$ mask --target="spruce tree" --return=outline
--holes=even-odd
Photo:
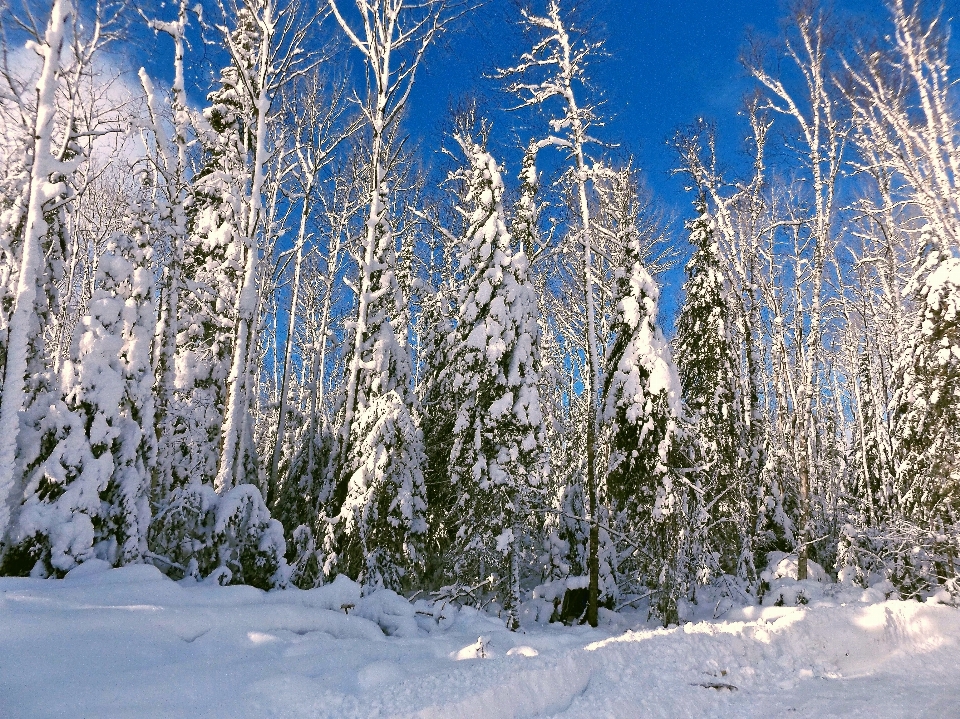
[[[175,361],[177,369],[175,407],[168,410],[176,416],[172,480],[175,487],[195,482],[213,485],[217,475],[222,428],[227,400],[227,389],[237,317],[235,311],[244,265],[244,193],[247,180],[246,156],[252,139],[248,120],[253,114],[243,82],[242,71],[234,63],[253,60],[241,56],[220,71],[219,87],[210,93],[198,133],[203,153],[203,165],[193,180],[193,204],[189,209],[190,231],[184,252],[183,289],[180,299],[179,331]],[[257,45],[255,24],[245,8],[237,18],[236,43],[251,52]]]
[[[605,357],[601,418],[604,424],[607,453],[606,491],[617,529],[633,539],[632,559],[620,568],[653,587],[657,597],[654,607],[665,623],[677,621],[677,596],[683,593],[678,577],[685,538],[689,493],[672,471],[675,466],[681,386],[670,349],[657,324],[658,287],[641,262],[639,237],[634,231],[622,234],[622,258],[616,270],[611,331],[613,338]]]
[[[451,317],[450,296],[454,290],[441,281],[439,289],[426,293],[419,322],[422,329],[421,338],[418,342],[422,364],[419,392],[423,415],[425,461],[424,472],[430,528],[430,546],[435,548],[428,557],[427,580],[438,580],[442,575],[442,559],[450,546],[457,528],[455,524],[449,523],[453,506],[456,500],[456,490],[450,480],[449,463],[456,412],[455,397],[451,396],[441,381],[441,376],[447,363],[448,337],[453,328]]]
[[[96,556],[117,565],[142,561],[150,516],[148,493],[153,455],[153,370],[151,360],[153,329],[153,276],[145,234],[132,216],[133,234],[114,233],[98,263],[94,291],[85,314],[75,328],[69,356],[61,371],[59,391],[48,391],[43,402],[32,406],[25,416],[26,434],[22,452],[24,490],[13,542],[17,549],[9,558],[19,557],[20,569],[8,566],[7,571],[59,575]]]
[[[536,294],[527,276],[528,265],[525,253],[514,251],[506,227],[502,199],[504,189],[499,168],[484,148],[462,135],[456,138],[470,164],[466,177],[469,222],[459,250],[463,281],[457,304],[458,314],[448,342],[447,363],[439,380],[453,398],[456,410],[448,472],[457,498],[450,524],[457,527],[452,554],[452,570],[459,581],[474,583],[495,574],[504,585],[499,591],[511,630],[518,627],[519,574],[532,493],[543,485],[546,467],[546,434],[538,387],[539,347]]]
[[[703,572],[737,574],[742,551],[748,548],[752,529],[749,489],[742,474],[742,461],[739,450],[744,434],[736,395],[737,381],[730,323],[732,313],[726,302],[724,282],[713,221],[702,201],[698,203],[699,217],[688,225],[694,251],[686,267],[685,297],[677,321],[676,356],[683,397],[691,424],[691,458],[701,470],[696,478],[700,483],[706,515],[713,530],[710,535],[710,546],[702,548]],[[720,560],[715,564],[712,557],[715,552]]]
[[[901,558],[895,573],[903,591],[912,594],[927,585],[949,582],[954,592],[958,592],[957,548],[949,538],[957,529],[960,512],[960,380],[960,259],[936,248],[927,254],[916,273],[913,282],[917,308],[916,320],[896,374],[902,379],[893,400],[897,460],[895,500],[897,517],[911,527],[917,552]],[[925,247],[932,245],[927,227]]]
[[[390,221],[386,183],[381,185],[382,191],[370,212],[375,221],[376,246],[372,264],[364,269],[369,273],[364,324],[352,330],[360,335],[351,345],[357,348],[358,356],[347,360],[358,367],[352,417],[346,444],[340,448],[330,515],[337,517],[336,524],[331,524],[325,541],[327,574],[345,573],[363,584],[367,592],[382,587],[401,591],[423,568],[421,547],[427,528],[424,477],[423,439],[411,379],[410,356],[398,337],[403,321],[403,299],[396,278],[397,249]]]
[[[255,278],[251,274],[256,262],[256,222],[250,221],[259,203],[256,164],[263,151],[260,134],[265,108],[256,103],[261,96],[263,29],[273,32],[254,13],[266,12],[261,4],[249,1],[237,11],[234,28],[224,37],[231,50],[231,62],[221,70],[218,87],[208,95],[209,106],[194,120],[203,154],[201,168],[193,178],[183,259],[176,354],[176,392],[167,410],[171,420],[169,486],[156,486],[149,544],[157,566],[175,576],[215,577],[222,583],[247,583],[266,588],[285,585],[288,579],[282,525],[271,517],[257,485],[258,469],[252,438],[252,418],[248,404],[250,347],[256,342],[252,309],[256,304]]]

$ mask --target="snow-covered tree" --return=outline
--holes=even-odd
[[[462,582],[477,582],[494,573],[506,584],[500,592],[510,628],[516,629],[521,560],[532,494],[543,486],[546,468],[546,433],[539,393],[539,333],[536,294],[529,280],[526,254],[512,248],[502,204],[504,189],[499,168],[489,153],[466,136],[456,138],[470,164],[466,179],[469,224],[457,252],[463,278],[454,330],[450,333],[440,383],[454,399],[455,414],[448,471],[457,498],[448,524],[456,529],[452,560],[453,575]]]
[[[739,575],[741,554],[748,550],[753,528],[750,487],[743,471],[745,453],[741,453],[742,440],[745,434],[737,395],[738,383],[730,321],[732,314],[728,302],[713,220],[706,212],[705,201],[697,204],[700,216],[689,224],[690,238],[694,251],[686,267],[685,297],[677,321],[676,356],[683,397],[690,421],[691,459],[702,469],[698,473],[711,528],[710,546],[702,549],[718,553],[719,563],[703,568]]]
[[[535,146],[554,147],[566,153],[569,164],[567,178],[570,184],[579,225],[568,234],[570,242],[580,253],[579,274],[584,306],[583,346],[587,359],[587,370],[582,378],[586,395],[590,400],[586,420],[586,474],[590,529],[589,555],[590,597],[587,620],[596,627],[599,590],[599,537],[597,489],[597,405],[601,369],[598,342],[594,223],[591,216],[589,159],[585,147],[596,141],[589,133],[599,120],[595,106],[582,104],[587,63],[602,50],[602,42],[592,43],[583,39],[571,25],[558,0],[549,0],[544,15],[538,15],[526,10],[522,11],[522,23],[537,36],[531,51],[522,54],[516,66],[500,71],[501,77],[518,77],[507,89],[520,98],[522,108],[541,107],[555,98],[561,101],[559,116],[550,119],[550,127],[561,136],[552,135],[537,142]]]
[[[637,561],[621,570],[634,572],[636,578],[652,584],[657,591],[657,611],[665,622],[676,621],[677,578],[691,496],[687,482],[676,472],[681,386],[670,348],[657,324],[658,287],[641,262],[639,240],[634,232],[623,235],[622,259],[617,268],[611,333],[613,338],[605,357],[602,415],[608,455],[605,490],[613,509],[615,525],[639,546]]]
[[[95,556],[117,565],[143,561],[150,515],[148,496],[154,452],[153,369],[151,359],[154,318],[153,276],[145,233],[135,217],[130,217],[131,234],[115,233],[98,263],[95,286],[86,314],[76,326],[68,358],[61,371],[59,392],[51,390],[25,413],[20,455],[24,474],[23,496],[16,523],[9,537],[12,550],[7,561],[18,563],[20,571],[48,574],[62,573]]]
[[[455,517],[450,513],[457,498],[456,486],[451,483],[449,461],[454,435],[453,430],[456,418],[456,397],[449,392],[441,378],[445,370],[450,333],[454,327],[452,306],[456,289],[441,281],[439,288],[424,295],[419,322],[422,329],[418,339],[418,347],[422,365],[419,387],[420,402],[423,409],[423,423],[425,462],[424,473],[430,522],[430,546],[436,548],[426,559],[433,560],[427,569],[429,578],[434,580],[442,570],[440,565],[454,538],[457,526],[449,521]]]
[[[942,546],[939,553],[952,557],[957,556],[956,539],[946,539],[955,533],[960,515],[960,468],[957,458],[960,453],[960,259],[933,249],[921,265],[916,289],[918,313],[911,339],[905,348],[897,374],[901,379],[894,401],[894,419],[897,435],[897,455],[896,498],[898,513],[924,534],[944,539],[931,542]],[[940,578],[956,580],[958,573],[957,566],[945,568],[947,576]]]
[[[6,299],[11,309],[5,315],[5,359],[0,407],[0,541],[4,541],[11,522],[13,510],[21,500],[20,476],[22,471],[17,459],[21,414],[38,392],[37,382],[43,373],[43,330],[50,311],[50,295],[54,288],[48,274],[50,264],[62,255],[59,244],[50,237],[56,230],[57,218],[49,216],[52,201],[67,190],[62,180],[77,166],[57,151],[54,135],[58,119],[57,94],[65,73],[63,53],[70,20],[75,10],[70,0],[54,0],[44,36],[37,39],[36,50],[44,59],[35,90],[37,101],[30,134],[33,146],[21,148],[29,158],[24,195],[14,199],[6,217],[5,259],[11,263],[3,269],[9,284]]]
[[[341,463],[332,505],[338,517],[340,534],[336,561],[337,571],[349,573],[372,589],[381,585],[400,590],[400,580],[419,565],[419,554],[415,546],[426,530],[423,475],[423,439],[415,409],[409,354],[398,338],[401,297],[396,278],[396,247],[384,203],[373,208],[377,217],[375,263],[370,272],[364,325],[353,328],[358,336],[350,362],[363,369],[356,377],[354,414]],[[393,527],[403,539],[391,538],[386,525]],[[377,544],[378,539],[387,541],[383,547]]]
[[[423,450],[407,344],[407,312],[398,279],[397,238],[393,233],[388,173],[391,168],[391,139],[404,110],[424,53],[449,20],[447,0],[411,3],[400,0],[356,0],[362,29],[357,31],[336,0],[328,3],[346,38],[362,56],[367,70],[367,101],[361,106],[369,133],[367,216],[358,257],[359,274],[354,285],[357,301],[346,364],[346,376],[334,470],[335,485],[330,512],[340,518],[339,528],[346,534],[336,543],[326,540],[329,551],[340,545],[326,560],[329,572],[335,564],[357,571],[361,562],[348,556],[360,547],[371,556],[375,550],[363,537],[387,536],[364,523],[392,521],[388,511],[371,512],[370,507],[381,505],[407,512],[405,561],[408,565],[417,555],[412,546],[427,527],[421,513],[425,512],[421,459]],[[386,465],[369,465],[367,453],[377,450],[371,443],[376,439],[407,448]],[[410,566],[387,569],[368,565],[361,577],[373,586],[403,575]],[[408,496],[384,496],[393,491],[413,492]]]
[[[203,164],[192,181],[193,202],[190,207],[190,232],[183,251],[183,287],[180,293],[176,355],[177,387],[175,448],[172,459],[174,487],[195,481],[213,486],[218,474],[230,375],[236,336],[236,308],[251,249],[245,239],[246,223],[247,152],[253,141],[253,130],[247,123],[256,116],[243,83],[253,61],[251,54],[258,42],[255,21],[248,11],[238,16],[234,43],[248,52],[236,61],[249,63],[242,71],[233,62],[222,70],[218,88],[208,96],[211,104],[204,112],[198,133],[204,153]]]
[[[149,21],[150,28],[170,36],[174,44],[174,79],[169,107],[173,130],[171,138],[164,128],[165,113],[152,80],[142,67],[139,73],[146,97],[153,151],[152,160],[156,189],[152,198],[155,212],[151,222],[155,245],[163,265],[158,284],[159,298],[155,346],[156,383],[155,396],[157,451],[153,492],[154,498],[169,492],[175,484],[177,373],[177,352],[181,308],[180,299],[183,286],[184,253],[188,237],[188,210],[191,188],[187,178],[188,146],[191,125],[187,102],[184,69],[184,48],[188,17],[187,0],[180,0],[177,19],[173,21]]]

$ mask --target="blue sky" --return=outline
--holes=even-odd
[[[702,116],[717,122],[722,152],[727,162],[736,165],[745,124],[737,114],[743,96],[755,87],[738,61],[740,50],[749,31],[775,36],[785,4],[768,0],[586,0],[578,3],[593,38],[606,40],[607,57],[598,62],[590,74],[596,91],[603,96],[609,124],[595,132],[602,139],[619,145],[618,153],[635,157],[656,200],[674,220],[673,229],[682,246],[682,219],[690,215],[691,201],[678,178],[669,176],[675,160],[665,141],[680,127]],[[428,166],[441,163],[437,155],[448,121],[450,103],[466,95],[481,95],[481,105],[494,120],[493,150],[498,151],[510,177],[516,173],[519,157],[516,150],[534,131],[543,132],[543,124],[532,117],[503,112],[512,99],[500,91],[501,82],[489,77],[494,68],[510,64],[529,43],[517,29],[518,9],[516,0],[490,0],[464,20],[428,56],[410,101],[407,127]],[[833,4],[846,21],[845,32],[855,34],[886,18],[882,0],[839,0]],[[157,40],[144,34],[140,37],[130,58],[161,77],[169,74],[171,46],[167,38]],[[221,61],[214,50],[195,41],[189,57],[197,79],[208,78]],[[682,275],[679,271],[667,277],[663,295],[663,318],[669,329],[675,312]],[[173,14],[175,3],[142,0],[157,15]],[[948,16],[960,0],[947,0]]]

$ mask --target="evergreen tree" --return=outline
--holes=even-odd
[[[914,544],[923,550],[900,563],[898,580],[909,594],[924,584],[950,582],[954,592],[958,591],[957,549],[955,539],[960,513],[960,411],[960,260],[944,251],[934,249],[925,257],[914,278],[917,313],[914,327],[897,372],[901,380],[893,401],[898,460],[895,497],[898,518],[906,522],[914,534]],[[928,227],[923,247],[931,246]]]
[[[427,568],[427,579],[439,579],[442,572],[441,562],[454,537],[457,527],[449,522],[456,497],[455,487],[450,480],[449,459],[454,437],[453,431],[456,415],[455,397],[449,394],[440,379],[448,360],[447,354],[448,338],[453,326],[451,318],[450,295],[454,290],[441,282],[438,290],[426,294],[419,322],[423,329],[418,346],[423,367],[419,384],[420,400],[423,411],[423,423],[425,462],[424,473],[430,529],[430,546],[434,548],[426,559],[432,563]]]
[[[327,537],[326,573],[344,572],[372,590],[383,587],[400,590],[423,568],[420,547],[427,528],[425,492],[423,477],[423,438],[416,410],[416,398],[412,389],[409,352],[398,338],[404,301],[396,280],[396,245],[389,218],[386,185],[370,213],[377,218],[374,229],[377,240],[373,263],[365,269],[369,272],[364,325],[353,328],[361,337],[353,344],[359,356],[348,360],[359,368],[355,386],[354,413],[345,447],[341,448],[331,515],[337,516],[336,537]]]
[[[546,467],[546,434],[538,387],[539,343],[536,296],[527,276],[528,268],[525,253],[513,251],[502,208],[503,185],[500,172],[492,157],[468,137],[456,138],[470,163],[466,182],[469,223],[459,251],[463,281],[458,300],[457,324],[449,336],[446,365],[439,380],[454,399],[456,410],[448,472],[457,497],[450,525],[457,527],[451,567],[457,580],[474,583],[491,573],[507,584],[500,593],[510,629],[518,627],[519,576],[525,529],[529,524],[530,495],[543,485]]]
[[[95,556],[117,565],[142,561],[150,515],[148,493],[153,455],[153,371],[150,353],[153,334],[153,277],[145,235],[132,217],[133,236],[115,233],[98,263],[94,290],[86,314],[75,328],[69,359],[62,368],[60,392],[50,391],[26,413],[22,453],[25,483],[10,559],[20,563],[19,572],[30,571],[43,575],[60,574]]]
[[[731,311],[727,304],[713,220],[706,212],[705,202],[699,202],[700,216],[688,225],[694,251],[686,267],[685,298],[677,320],[676,354],[683,399],[691,422],[691,458],[701,470],[695,478],[700,484],[708,520],[712,528],[709,547],[704,547],[704,572],[738,574],[742,550],[749,549],[753,526],[751,519],[749,490],[743,472],[739,449],[746,430],[741,425],[736,394],[737,381],[734,350],[730,334]],[[717,563],[710,557],[714,552],[720,557]]]
[[[203,154],[202,165],[192,181],[188,236],[184,246],[175,362],[177,391],[167,410],[172,419],[170,486],[155,487],[155,516],[149,532],[149,546],[160,568],[175,576],[216,577],[223,583],[248,583],[265,588],[285,585],[288,579],[283,528],[271,515],[256,485],[259,476],[250,408],[253,352],[256,342],[258,228],[265,147],[267,72],[263,57],[275,31],[271,5],[250,1],[237,10],[234,29],[224,35],[232,62],[221,70],[218,87],[208,96],[210,105],[194,120]]]
[[[606,354],[601,418],[605,426],[607,449],[606,491],[617,529],[635,540],[632,560],[619,569],[655,587],[657,595],[655,609],[666,624],[677,620],[678,578],[681,550],[685,538],[689,491],[675,475],[680,393],[680,383],[670,349],[656,323],[659,290],[640,260],[640,244],[636,233],[628,232],[623,236],[622,260],[617,268],[611,327],[613,340]]]
[[[248,54],[257,46],[256,29],[248,11],[242,10],[237,19],[236,44],[249,52],[221,70],[219,87],[209,95],[210,106],[204,110],[198,137],[204,152],[203,166],[192,181],[194,201],[190,209],[190,232],[184,252],[183,283],[175,362],[177,368],[175,413],[175,451],[172,459],[174,487],[196,482],[212,485],[217,477],[221,439],[237,319],[235,310],[244,268],[244,194],[247,181],[246,157],[252,138],[248,120],[253,114],[237,61],[251,61]]]

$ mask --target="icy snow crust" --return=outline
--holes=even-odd
[[[730,610],[719,620],[694,621],[679,628],[654,629],[626,616],[609,614],[599,629],[536,624],[528,612],[522,632],[508,633],[499,620],[471,609],[413,604],[386,590],[361,599],[359,587],[345,578],[319,589],[264,592],[249,587],[173,582],[148,565],[110,569],[93,559],[60,580],[0,578],[0,717],[43,717],[474,717],[951,717],[960,709],[960,611],[946,605],[895,601],[868,603],[880,593],[834,588],[802,607],[751,607]]]

